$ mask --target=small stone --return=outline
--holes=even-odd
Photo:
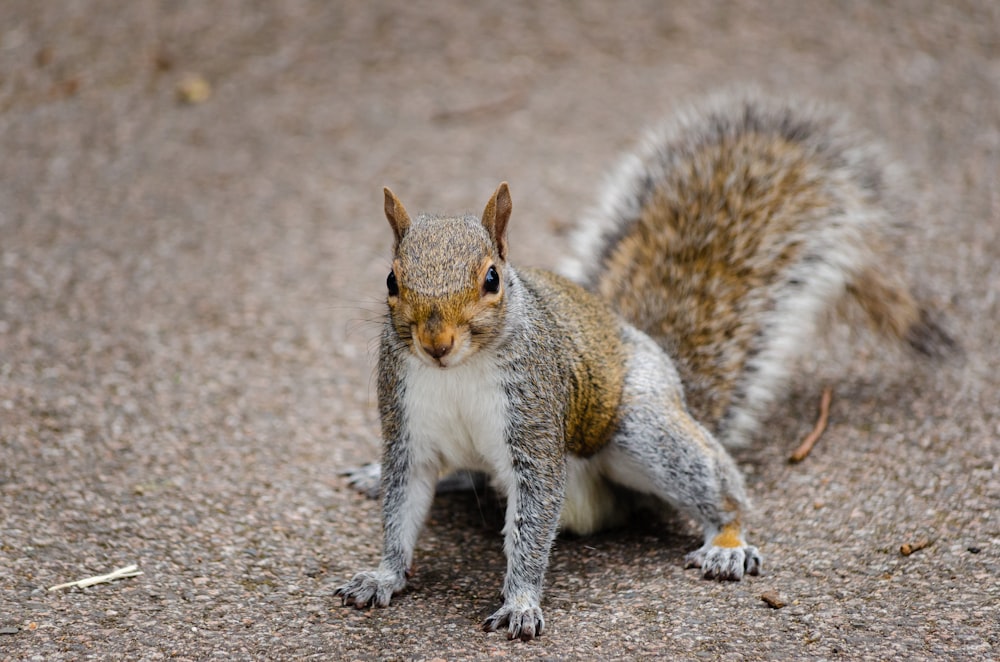
[[[179,83],[177,89],[177,93],[178,97],[182,102],[193,105],[199,104],[205,102],[211,95],[212,89],[210,84],[203,76],[196,74],[190,74],[183,77]]]
[[[766,604],[775,609],[780,609],[786,605],[786,601],[775,591],[768,591],[763,593],[762,593],[760,597]]]

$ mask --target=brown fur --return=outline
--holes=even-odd
[[[627,159],[606,192],[604,202],[591,227],[583,226],[580,264],[573,275],[586,283],[630,322],[656,339],[676,361],[693,414],[730,443],[739,443],[783,385],[791,362],[812,343],[822,313],[847,296],[858,303],[874,331],[925,354],[937,354],[953,344],[925,307],[915,299],[891,259],[894,232],[900,227],[896,206],[898,181],[877,152],[845,127],[839,117],[806,104],[780,104],[751,95],[718,98],[652,135],[646,146]],[[730,436],[726,426],[741,417]]]
[[[642,330],[663,341],[684,378],[689,405],[698,420],[719,421],[727,410],[759,330],[756,323],[770,302],[760,294],[783,268],[800,256],[804,246],[795,236],[801,221],[832,205],[825,180],[810,175],[808,158],[801,146],[766,135],[753,134],[703,147],[687,166],[657,188],[637,222],[609,253],[596,291],[606,300],[613,302],[619,313]]]
[[[575,388],[569,389],[570,399],[566,406],[566,451],[578,456],[588,457],[603,448],[615,429],[625,374],[625,356],[619,331],[619,323],[610,309],[576,284],[549,272],[532,269],[520,269],[519,273],[523,282],[542,302],[557,335],[568,345],[564,354]]]

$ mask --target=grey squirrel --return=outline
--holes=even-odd
[[[743,94],[717,97],[691,109],[651,133],[610,178],[598,209],[577,231],[578,257],[564,268],[578,282],[536,269],[516,269],[508,260],[507,225],[513,211],[509,187],[502,182],[480,216],[410,216],[393,193],[385,188],[385,213],[395,237],[377,374],[378,398],[384,444],[381,472],[384,541],[381,565],[359,574],[335,591],[346,605],[384,607],[406,583],[415,545],[440,477],[459,468],[485,472],[506,500],[504,604],[482,626],[525,641],[543,633],[542,590],[551,546],[559,528],[584,535],[620,520],[628,510],[621,493],[651,495],[700,523],[705,543],[685,559],[709,578],[734,580],[761,572],[762,556],[744,537],[743,521],[749,505],[741,475],[725,447],[744,443],[785,385],[792,363],[811,344],[823,315],[846,300],[858,303],[876,332],[923,354],[939,354],[953,342],[912,294],[889,259],[893,226],[891,170],[830,111]]]

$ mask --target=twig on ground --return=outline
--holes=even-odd
[[[900,553],[904,556],[908,556],[915,552],[930,546],[932,542],[928,539],[922,539],[913,543],[904,543],[900,548]]]
[[[818,419],[813,429],[800,445],[793,452],[789,458],[789,462],[794,463],[800,462],[806,458],[827,427],[829,415],[829,410],[832,398],[832,388],[828,386],[823,389],[820,405],[820,411]]]
[[[110,573],[103,575],[94,576],[50,587],[47,591],[54,591],[60,589],[72,587],[83,588],[102,583],[109,583],[118,579],[138,576],[144,573],[138,570],[138,566],[134,564],[117,569]]]

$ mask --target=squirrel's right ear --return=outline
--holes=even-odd
[[[386,217],[394,232],[395,238],[394,247],[398,247],[400,241],[407,231],[411,222],[408,214],[402,204],[391,190],[385,186],[384,191],[385,206],[384,208]]]
[[[482,216],[482,222],[497,247],[500,259],[506,261],[507,245],[506,229],[512,210],[511,196],[507,182],[502,182],[487,204]]]

